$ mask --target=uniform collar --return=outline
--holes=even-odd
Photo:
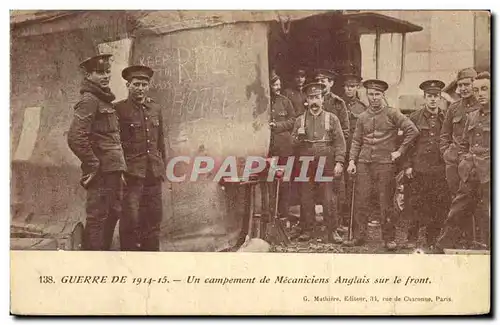
[[[423,110],[423,114],[426,119],[430,118],[432,114],[433,115],[439,116],[442,115],[442,112],[440,108],[438,106],[437,111],[437,113],[431,113],[428,109],[426,105],[424,105]]]
[[[136,108],[140,109],[141,108],[150,108],[151,99],[147,97],[145,99],[142,103],[139,103],[131,99],[133,98],[129,97],[128,97],[127,101],[133,106]]]
[[[379,114],[387,109],[387,106],[382,104],[382,106],[377,109],[375,109],[370,105],[367,110],[370,112],[375,115]]]
[[[476,104],[477,102],[477,101],[474,95],[472,95],[466,98],[462,98],[462,101],[464,105],[469,105],[471,106]]]
[[[479,109],[481,113],[490,114],[491,109],[491,105],[490,104],[486,106],[484,105],[480,105],[480,109]]]

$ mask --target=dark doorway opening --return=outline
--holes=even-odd
[[[272,22],[269,34],[269,57],[270,69],[274,69],[282,78],[283,88],[287,88],[292,86],[294,70],[301,68],[306,70],[307,76],[307,81],[311,81],[315,69],[320,68],[333,70],[340,74],[349,69],[356,69],[359,73],[361,66],[361,56],[360,37],[358,33],[348,26],[346,18],[339,11],[316,15],[300,20],[289,23],[283,22]],[[341,83],[336,82],[332,91],[338,95],[342,93]]]

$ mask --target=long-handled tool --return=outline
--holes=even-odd
[[[276,186],[275,199],[274,214],[270,223],[270,227],[268,228],[267,237],[268,242],[275,243],[282,243],[286,245],[290,244],[290,240],[287,235],[280,222],[278,217],[279,199],[281,181],[281,177],[277,177]]]
[[[355,190],[356,192],[356,177],[354,176],[352,176],[352,190],[351,201],[350,214],[350,218],[348,232],[348,241],[351,241],[352,239],[352,232],[354,212]]]

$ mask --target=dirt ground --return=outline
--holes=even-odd
[[[406,230],[408,226],[408,221],[399,217],[396,226],[396,242],[399,248],[395,251],[389,252],[385,249],[382,237],[380,224],[370,224],[368,228],[368,240],[365,245],[357,247],[346,247],[342,245],[329,243],[327,241],[326,227],[323,223],[322,213],[317,211],[316,218],[316,226],[311,240],[305,242],[301,242],[297,240],[292,240],[290,244],[286,246],[282,244],[275,244],[271,243],[271,251],[283,253],[337,253],[360,254],[402,254],[415,253],[415,249],[406,249],[403,244],[406,242]],[[281,224],[290,239],[291,229],[286,228],[286,221]],[[347,238],[347,233],[343,233],[343,237]],[[418,241],[421,242],[423,238]]]

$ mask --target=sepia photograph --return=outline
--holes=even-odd
[[[418,264],[421,258],[414,255],[435,256],[436,260],[481,255],[489,269],[491,245],[491,153],[490,101],[491,57],[491,11],[478,10],[10,10],[10,250],[32,254],[63,251],[90,261],[100,253],[140,252],[134,258],[154,253],[194,253],[265,253],[273,258],[313,259],[343,255],[359,260],[396,255]],[[60,281],[87,283],[106,281],[81,274]],[[423,278],[402,278],[405,286],[425,284]],[[40,273],[40,283],[51,283],[52,279]],[[370,283],[361,275],[350,283]],[[489,290],[477,293],[489,299]],[[149,280],[160,284],[167,277]]]

